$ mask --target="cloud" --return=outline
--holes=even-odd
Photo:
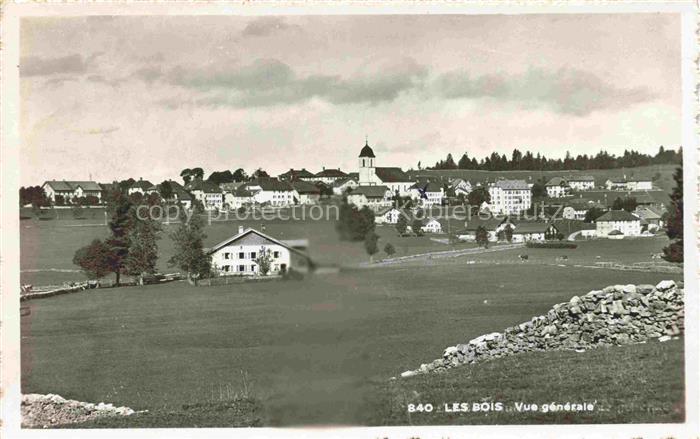
[[[45,76],[55,74],[81,74],[86,72],[87,68],[87,64],[84,60],[81,55],[75,54],[66,56],[54,58],[32,57],[23,58],[20,62],[20,76]]]
[[[402,92],[420,86],[422,80],[428,72],[426,68],[409,59],[402,59],[384,65],[378,72],[370,75],[360,73],[350,77],[342,77],[338,75],[317,75],[299,76],[290,66],[276,59],[262,59],[242,67],[211,66],[205,69],[189,70],[180,67],[172,70],[167,76],[170,81],[185,88],[194,89],[204,94],[194,101],[202,105],[223,105],[235,107],[256,107],[295,103],[317,98],[336,104],[368,103],[373,104],[395,100]]]
[[[438,77],[432,84],[432,91],[438,96],[450,99],[470,98],[474,99],[487,98],[503,102],[513,102],[525,107],[545,107],[557,113],[578,116],[585,116],[597,110],[617,110],[624,109],[636,104],[653,100],[656,96],[648,89],[643,87],[627,88],[620,88],[606,82],[595,74],[581,70],[566,68],[562,68],[556,71],[548,71],[533,69],[522,75],[493,74],[472,78],[468,73],[459,71],[446,73]]]
[[[268,36],[281,31],[292,30],[301,30],[301,27],[297,25],[291,25],[287,23],[280,17],[260,17],[248,24],[240,34],[244,37],[261,37]]]

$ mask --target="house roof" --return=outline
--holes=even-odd
[[[346,184],[351,181],[356,182],[354,179],[350,178],[341,178],[343,179],[339,179],[333,182],[332,186],[335,187],[340,187]]]
[[[645,206],[638,206],[635,210],[635,214],[641,218],[645,220],[657,220],[661,219],[661,214],[650,208]]]
[[[513,234],[533,233],[545,233],[550,226],[557,228],[553,224],[544,222],[532,221],[523,221],[525,222],[520,222],[514,225]]]
[[[587,182],[595,182],[595,178],[593,176],[587,175],[581,176],[577,176],[573,175],[575,176],[569,176],[565,178],[570,182],[586,181]]]
[[[423,218],[421,221],[421,225],[424,226],[428,225],[429,223],[434,221],[435,222],[439,223],[442,228],[443,223],[440,221],[434,218],[430,217],[426,218]]]
[[[203,180],[200,179],[192,181],[190,186],[190,190],[195,191],[201,191],[205,193],[221,193],[222,191],[220,187],[216,184],[208,180]]]
[[[374,152],[373,152],[372,148],[368,146],[367,140],[363,148],[361,149],[359,157],[375,158]]]
[[[153,187],[154,186],[150,181],[141,179],[139,180],[134,182],[130,187],[131,188],[139,188],[145,191]]]
[[[75,191],[79,186],[85,191],[103,191],[102,187],[97,182],[93,181],[69,181],[63,180],[59,181],[55,180],[50,180],[52,181],[47,181],[43,184],[50,186],[54,191]]]
[[[252,196],[253,196],[253,194],[246,186],[242,185],[235,189],[231,192],[235,197],[241,197],[248,198]]]
[[[339,169],[324,169],[316,174],[315,177],[329,177],[336,178],[347,177],[347,174],[343,172]]]
[[[219,186],[222,190],[227,191],[233,191],[237,189],[246,184],[246,182],[228,182],[226,183],[220,183]]]
[[[359,186],[353,189],[350,195],[363,195],[367,198],[383,198],[386,196],[386,192],[389,190],[387,186],[381,185],[377,185],[373,186]]]
[[[443,186],[436,182],[431,181],[427,182],[419,182],[414,184],[410,189],[418,189],[426,191],[424,192],[429,192],[434,193],[443,191]]]
[[[596,222],[617,221],[639,221],[639,218],[632,214],[624,210],[612,210],[607,212],[598,218],[597,217]]]
[[[304,168],[300,170],[290,169],[290,170],[278,176],[281,179],[289,179],[291,180],[301,178],[313,178],[314,174]]]
[[[529,186],[526,181],[522,180],[500,180],[496,182],[495,181],[494,185],[504,190],[529,190]]]
[[[609,235],[622,235],[624,234],[620,231],[616,229],[614,229],[607,234]]]
[[[283,241],[278,240],[268,235],[251,228],[249,228],[225,240],[220,242],[212,247],[208,249],[207,253],[210,254],[218,250],[251,234],[254,234],[266,240],[268,240],[275,244],[279,245],[291,251],[304,256],[308,257],[305,253],[289,245]]]
[[[385,183],[402,182],[410,182],[412,181],[409,177],[404,171],[397,167],[375,167],[375,173],[380,180]]]
[[[248,182],[247,186],[257,186],[261,187],[263,191],[278,191],[287,192],[293,190],[291,184],[285,181],[281,181],[275,178],[257,178]]]
[[[550,187],[557,186],[563,186],[567,185],[567,181],[561,177],[553,177],[544,185]]]
[[[468,232],[475,232],[480,226],[484,227],[488,231],[493,231],[500,225],[508,219],[506,218],[491,217],[486,219],[483,219],[477,216],[473,218],[468,221],[465,227],[462,231],[457,232],[457,234],[460,234]]]
[[[396,207],[392,206],[389,206],[382,208],[377,211],[376,210],[375,216],[380,216],[384,215],[389,212],[393,210],[398,210]]]
[[[303,181],[292,181],[292,187],[300,194],[320,194],[320,189],[316,185]]]

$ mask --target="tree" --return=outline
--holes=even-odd
[[[533,185],[531,189],[532,198],[542,198],[546,197],[547,193],[546,189],[545,184],[542,180],[537,180]]]
[[[509,225],[504,228],[504,236],[506,241],[510,243],[511,241],[512,243],[513,233],[513,228]]]
[[[264,170],[261,168],[259,168],[255,170],[251,177],[251,179],[264,178],[268,178],[270,177],[268,173]]]
[[[108,225],[112,235],[106,241],[107,246],[109,246],[111,255],[111,271],[115,274],[117,287],[120,283],[120,276],[124,270],[125,261],[128,256],[129,248],[129,233],[132,226],[132,204],[124,193],[118,190],[112,193],[107,206],[107,210],[112,215]]]
[[[400,236],[404,236],[408,227],[408,221],[404,213],[400,214],[396,224],[395,227]]]
[[[379,237],[374,231],[370,231],[372,232],[367,233],[364,240],[364,246],[367,253],[370,257],[370,261],[373,261],[373,257],[378,251],[378,241]]]
[[[667,223],[667,235],[673,242],[663,249],[664,259],[670,262],[683,262],[684,258],[683,247],[683,171],[681,166],[676,169],[673,177],[676,184],[670,196],[671,200],[671,207],[668,214]]]
[[[476,235],[475,237],[477,244],[481,247],[488,248],[489,241],[488,238],[488,233],[486,229],[482,226],[479,226],[476,231]]]
[[[390,243],[387,243],[384,248],[384,252],[390,257],[396,253],[395,247]]]
[[[144,276],[155,273],[158,256],[158,251],[157,242],[161,228],[158,222],[150,218],[144,219],[133,217],[134,224],[129,235],[129,249],[127,257],[125,261],[125,269],[126,273],[138,277],[140,286],[144,284]]]
[[[589,223],[593,223],[598,218],[603,215],[605,211],[597,207],[592,207],[588,211],[587,210],[584,218],[584,222]]]
[[[222,172],[215,171],[209,176],[207,180],[218,185],[224,183],[230,183],[234,181],[233,175],[230,170],[220,171]]]
[[[50,201],[47,196],[43,188],[39,186],[31,186],[27,187],[21,187],[19,191],[20,206],[30,205],[33,207],[44,207],[50,205]]]
[[[199,278],[208,275],[211,270],[211,258],[204,252],[203,245],[205,237],[203,219],[198,215],[192,215],[188,223],[183,212],[180,224],[171,235],[175,249],[174,255],[170,258],[169,263],[172,266],[176,266],[186,274],[187,279],[190,284],[197,285]]]
[[[255,260],[258,267],[258,271],[261,275],[266,276],[270,272],[272,264],[272,258],[270,254],[270,250],[263,246],[262,245]]]
[[[412,222],[411,226],[412,232],[417,236],[421,236],[423,235],[422,226],[422,221],[418,219],[416,219]]]
[[[90,244],[77,250],[74,255],[73,260],[73,264],[79,266],[89,279],[99,279],[112,272],[112,256],[110,248],[106,243],[98,239],[94,239]]]
[[[172,198],[173,196],[173,187],[170,181],[169,180],[165,180],[158,187],[160,195],[164,200],[168,200]]]
[[[467,201],[469,205],[478,208],[484,202],[490,203],[490,195],[487,189],[483,187],[477,187],[470,192],[467,197]]]
[[[622,210],[623,208],[623,202],[622,198],[618,197],[614,200],[612,207],[612,210]]]
[[[622,208],[628,212],[633,212],[636,208],[638,204],[636,198],[632,197],[627,197],[623,200],[622,204]]]
[[[190,168],[186,168],[181,171],[180,175],[182,178],[185,185],[186,185],[191,181],[193,174],[192,176],[192,171]]]
[[[374,213],[366,206],[358,210],[357,207],[348,203],[345,199],[340,205],[339,214],[335,227],[342,240],[357,241],[364,240],[367,234],[374,231],[375,225]]]
[[[248,177],[246,173],[242,168],[239,168],[234,171],[233,176],[233,180],[236,182],[241,182],[245,181],[249,178]]]

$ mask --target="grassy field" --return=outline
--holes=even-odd
[[[51,221],[25,220],[20,223],[20,254],[21,282],[36,285],[50,285],[70,281],[85,280],[84,276],[72,262],[75,251],[96,238],[106,238],[110,230],[103,224],[88,220],[69,220]],[[318,264],[343,265],[355,264],[369,259],[361,242],[349,242],[339,240],[334,221],[286,221],[282,220],[254,221],[230,221],[213,222],[206,227],[207,239],[205,245],[211,246],[237,233],[239,225],[256,228],[279,239],[309,239],[309,254]],[[384,257],[383,249],[387,242],[391,242],[396,250],[395,256],[399,256],[436,251],[475,247],[473,243],[462,243],[448,246],[431,238],[445,239],[447,235],[427,235],[420,237],[398,237],[393,225],[380,225],[375,229],[380,236],[378,258]],[[158,268],[161,272],[170,272],[178,270],[168,266],[167,261],[175,251],[169,235],[176,225],[164,225],[162,239],[158,242],[160,253]],[[463,222],[452,221],[454,227],[463,226]]]
[[[284,281],[195,288],[183,283],[92,291],[28,302],[32,313],[22,319],[23,392],[56,393],[71,399],[107,402],[166,413],[181,410],[183,404],[218,404],[243,389],[261,405],[254,417],[263,425],[405,423],[405,415],[395,401],[432,386],[430,382],[406,382],[387,389],[387,378],[440,356],[443,348],[526,320],[575,295],[611,284],[655,283],[662,279],[682,279],[676,275],[523,264],[504,266],[486,264],[466,265],[457,258],[448,263],[348,271],[311,277],[302,281]],[[614,355],[553,353],[551,359],[511,360],[474,367],[481,380],[474,386],[466,370],[434,378],[439,385],[429,397],[480,398],[489,396],[538,400],[548,395],[564,398],[592,397],[613,407],[625,398],[620,387],[656,389],[658,404],[674,405],[683,386],[679,343],[660,346],[667,351],[618,350],[620,361]],[[598,414],[592,421],[628,422],[643,416],[650,422],[676,419],[666,411],[654,414],[641,406],[616,416]],[[601,384],[589,393],[575,391],[586,379]],[[169,425],[164,417],[154,416],[150,426]],[[630,364],[651,371],[645,375],[627,370]],[[604,373],[601,357],[618,365]],[[232,423],[222,409],[221,426]],[[661,357],[670,359],[662,368],[656,366]],[[535,370],[542,371],[542,376],[526,378]],[[526,422],[520,416],[502,422]],[[567,382],[565,372],[576,378]],[[463,422],[480,422],[473,417]],[[549,362],[562,363],[555,368]]]
[[[472,182],[479,181],[493,181],[500,177],[518,179],[523,179],[533,182],[541,178],[548,179],[557,176],[574,176],[589,175],[595,178],[596,186],[603,186],[606,179],[628,177],[653,179],[653,185],[667,192],[671,191],[675,184],[672,177],[677,165],[653,165],[641,167],[616,169],[576,171],[496,171],[462,170],[410,171],[411,175],[458,177],[467,179]]]

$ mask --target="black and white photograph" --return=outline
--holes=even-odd
[[[99,9],[15,4],[11,17],[4,17],[3,64],[3,161],[3,427],[18,434],[71,429],[82,437],[96,437],[108,429],[173,429],[242,428],[282,433],[289,428],[319,428],[392,427],[418,428],[415,435],[362,430],[369,437],[427,437],[427,427],[522,426],[578,426],[578,438],[591,433],[590,426],[655,424],[657,434],[675,437],[697,434],[697,321],[695,64],[692,4],[679,2],[676,8],[527,10],[405,9],[305,5],[294,9],[233,5],[198,14],[195,9],[143,9],[147,4]],[[454,429],[440,437],[463,437],[469,430]]]

